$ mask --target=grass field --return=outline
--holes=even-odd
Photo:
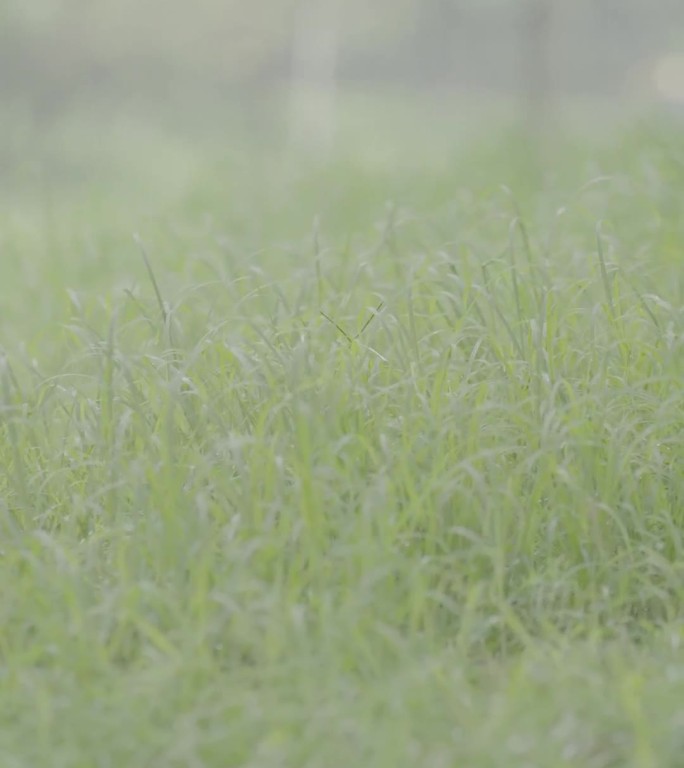
[[[680,128],[659,120],[619,126],[594,136],[555,135],[539,159],[517,132],[490,126],[476,138],[465,128],[412,135],[421,120],[351,121],[338,155],[325,167],[243,140],[187,135],[136,123],[64,118],[44,135],[17,116],[2,159],[0,367],[0,759],[3,768],[173,768],[513,767],[678,768],[684,758],[684,221],[684,139]]]

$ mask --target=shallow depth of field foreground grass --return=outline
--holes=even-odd
[[[373,768],[681,766],[684,752],[684,277],[684,148],[681,137],[664,129],[656,134],[624,131],[607,145],[552,150],[544,180],[518,174],[516,144],[474,145],[448,168],[367,170],[344,161],[303,178],[278,167],[261,181],[279,200],[247,196],[259,180],[202,174],[153,221],[99,199],[94,188],[59,193],[47,214],[19,206],[3,219],[2,344],[7,350],[0,373],[0,762],[4,768],[113,766]]]

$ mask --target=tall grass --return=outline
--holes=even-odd
[[[622,135],[616,148],[587,149],[580,165],[558,152],[544,191],[525,184],[514,143],[473,149],[488,163],[433,174],[371,175],[348,164],[297,179],[281,168],[269,181],[290,187],[291,200],[262,198],[236,236],[219,218],[233,198],[216,194],[201,227],[196,212],[222,176],[201,177],[168,226],[145,224],[137,241],[97,240],[101,271],[79,266],[85,255],[58,236],[46,261],[62,259],[70,285],[34,285],[54,321],[34,337],[33,305],[13,303],[0,375],[0,670],[0,751],[5,766],[132,766],[678,766],[681,760],[684,688],[681,611],[684,594],[684,324],[680,262],[684,231],[677,204],[683,190],[681,139],[666,133]],[[310,220],[325,208],[318,231],[282,240],[287,214]],[[28,240],[14,229],[8,245],[20,252]],[[383,210],[386,187],[401,198]],[[22,292],[13,265],[8,291]],[[272,243],[255,252],[254,233]]]

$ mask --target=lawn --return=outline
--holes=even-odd
[[[372,119],[357,106],[329,163],[281,153],[268,134],[237,127],[235,135],[87,114],[68,115],[39,130],[18,110],[3,130],[0,232],[0,613],[0,753],[3,768],[276,768],[454,768],[637,768],[678,768],[684,751],[684,136],[668,119],[629,120],[601,130],[554,132],[540,153],[515,129],[489,122],[485,128],[386,113]]]

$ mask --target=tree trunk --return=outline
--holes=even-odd
[[[527,0],[524,12],[522,48],[522,65],[523,89],[526,95],[526,113],[531,136],[538,137],[544,133],[551,108],[552,96],[551,47],[552,15],[552,0]]]
[[[323,159],[328,156],[332,148],[336,126],[337,70],[339,43],[339,0],[300,0],[296,9],[292,49],[292,65],[290,85],[290,136],[291,144]]]
[[[552,56],[552,0],[526,0],[523,12],[521,66],[523,101],[522,106],[525,111],[523,124],[526,132],[528,174],[530,181],[542,188],[546,183],[550,135],[550,123],[553,105]]]

